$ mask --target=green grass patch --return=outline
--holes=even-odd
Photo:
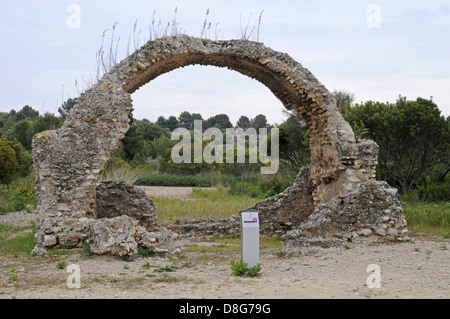
[[[151,197],[156,205],[158,217],[158,221],[163,225],[167,225],[172,223],[176,220],[186,218],[207,218],[214,219],[227,218],[237,213],[241,210],[255,205],[259,200],[255,198],[251,198],[246,196],[238,196],[230,195],[226,189],[219,187],[211,190],[194,189],[190,199],[184,200],[166,197]]]
[[[404,212],[408,225],[408,230],[411,232],[423,235],[434,235],[443,236],[445,239],[450,233],[450,202],[438,203],[429,203],[420,202],[416,203],[403,203]]]
[[[203,253],[212,252],[216,253],[219,252],[235,252],[241,250],[241,238],[232,236],[233,237],[213,237],[206,241],[214,243],[214,245],[188,244],[185,245],[186,251],[191,252],[205,252]],[[270,237],[260,237],[260,248],[281,248],[280,238],[278,237],[268,238]]]
[[[0,252],[3,254],[24,254],[29,255],[34,247],[35,245],[34,238],[35,230],[35,224],[33,221],[31,229],[31,232],[27,231],[24,235],[22,230],[29,230],[25,227],[19,227],[15,228],[8,225],[0,224],[0,236],[2,239],[2,244],[0,247]]]
[[[260,248],[281,248],[281,244],[280,237],[260,237],[259,245],[260,243]],[[216,243],[220,243],[233,245],[237,245],[241,248],[241,238],[239,237],[234,236],[230,236],[228,237],[211,237],[208,241]]]

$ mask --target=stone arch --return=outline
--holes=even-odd
[[[311,166],[307,174],[301,174],[304,182],[308,184],[308,195],[303,200],[309,208],[308,215],[320,205],[358,188],[363,183],[374,179],[377,160],[377,146],[373,141],[357,142],[349,125],[341,116],[330,93],[307,69],[286,54],[275,51],[260,43],[244,40],[215,41],[180,35],[150,41],[106,73],[98,83],[81,95],[61,129],[37,134],[33,140],[33,155],[36,174],[36,190],[39,218],[46,224],[58,224],[56,216],[63,221],[86,218],[95,220],[97,216],[96,195],[95,187],[97,176],[109,159],[110,155],[129,128],[128,117],[132,107],[131,93],[160,75],[188,65],[206,65],[229,68],[257,80],[266,86],[282,103],[287,109],[296,109],[309,123],[311,138]],[[75,241],[77,245],[89,236],[85,230],[79,228]],[[42,245],[43,232],[37,232],[36,243]]]

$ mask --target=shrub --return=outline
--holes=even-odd
[[[13,148],[8,144],[10,143],[6,139],[0,138],[0,183],[6,183],[4,184],[10,183],[18,167],[18,163],[16,157],[16,153]]]
[[[139,179],[141,175],[140,171],[132,168],[131,165],[119,157],[116,157],[108,162],[104,170],[98,175],[98,180],[122,180],[128,184],[132,185],[136,183]]]
[[[21,211],[27,209],[27,205],[31,205],[35,207],[36,205],[35,191],[34,180],[29,177],[27,178],[20,178],[15,180],[7,185],[0,185],[0,212],[8,212]]]

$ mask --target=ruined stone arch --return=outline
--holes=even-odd
[[[311,166],[306,173],[300,174],[306,190],[300,195],[294,198],[308,208],[302,222],[320,205],[358,188],[361,184],[374,180],[377,161],[377,145],[371,141],[357,142],[350,126],[341,116],[330,93],[307,69],[286,54],[275,51],[260,43],[244,40],[215,41],[180,35],[150,41],[114,67],[96,84],[80,96],[62,128],[37,134],[33,140],[33,155],[36,174],[36,190],[39,219],[36,240],[38,246],[43,246],[45,233],[49,234],[61,229],[61,223],[80,223],[79,229],[71,229],[55,235],[55,242],[72,234],[76,245],[89,238],[90,234],[81,220],[91,219],[90,223],[97,218],[96,187],[97,176],[109,159],[110,155],[129,128],[128,117],[132,107],[131,94],[160,75],[188,65],[207,65],[228,68],[261,82],[278,98],[287,109],[296,109],[304,118],[310,127],[311,143]],[[289,218],[296,219],[296,204],[291,202],[286,206],[290,211]]]

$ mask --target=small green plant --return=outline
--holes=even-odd
[[[146,269],[148,269],[155,266],[150,265],[147,261],[147,263],[141,266],[141,268]]]
[[[247,274],[250,277],[256,277],[260,275],[261,267],[261,265],[259,263],[254,266],[249,268],[248,267]]]
[[[247,263],[246,263],[241,260],[239,261],[231,260],[230,265],[231,263],[231,270],[233,271],[233,275],[238,276],[245,276],[254,277],[259,276],[261,270],[261,266],[259,263],[256,265],[249,268]]]
[[[148,257],[154,257],[155,255],[154,251],[145,247],[141,245],[138,245],[138,250],[136,256],[139,257],[147,258]]]
[[[89,243],[85,242],[83,246],[83,251],[82,249],[81,255],[85,257],[89,257],[93,255],[92,250],[91,252],[91,247]]]
[[[162,267],[155,269],[156,272],[175,272],[177,268],[178,267],[170,266],[166,266]]]
[[[59,261],[56,266],[58,269],[65,269],[66,265],[66,261]]]
[[[9,278],[9,282],[13,283],[11,282],[16,282],[18,279],[17,274],[12,274]]]
[[[231,260],[230,265],[231,263],[231,270],[233,271],[233,275],[238,276],[244,276],[248,268],[248,264],[244,262],[241,260],[239,261]]]

